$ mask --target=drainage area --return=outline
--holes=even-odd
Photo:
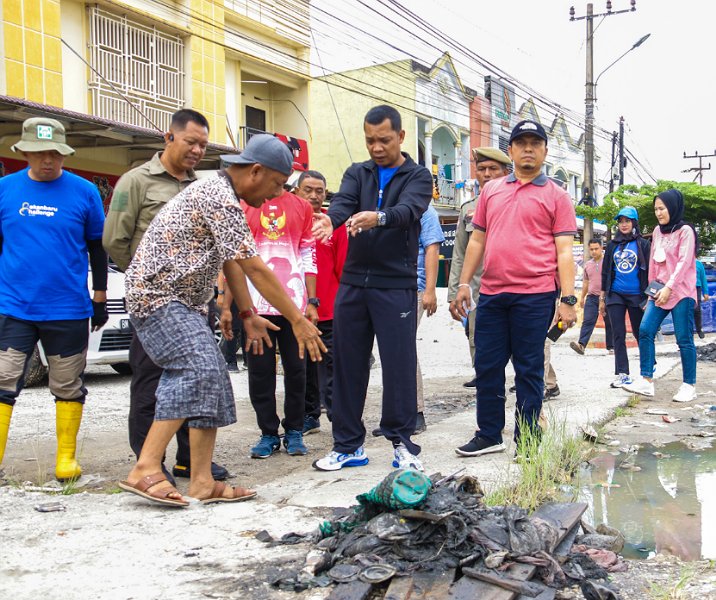
[[[716,559],[716,487],[716,452],[714,448],[692,450],[678,442],[656,447],[651,445],[633,446],[599,454],[579,473],[580,501],[586,502],[589,507],[583,518],[592,525],[604,523],[621,531],[625,539],[622,556],[633,559],[647,559],[659,554],[675,555],[684,560]]]

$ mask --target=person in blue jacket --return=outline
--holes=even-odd
[[[702,328],[702,302],[710,300],[708,284],[706,277],[705,268],[703,264],[700,260],[696,259],[696,284],[697,302],[695,306],[694,312],[695,328],[700,339],[704,339],[705,335]]]

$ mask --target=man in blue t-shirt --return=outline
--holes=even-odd
[[[65,157],[75,152],[66,142],[64,126],[54,119],[36,117],[24,121],[21,140],[11,148],[22,153],[29,165],[26,169],[0,179],[0,464],[3,458],[13,406],[24,384],[24,370],[38,340],[42,342],[48,364],[50,389],[56,400],[57,457],[55,473],[58,480],[77,479],[82,471],[75,458],[77,434],[80,426],[86,392],[82,379],[86,358],[89,333],[88,320],[91,316],[93,330],[99,330],[108,320],[106,305],[107,273],[107,257],[101,242],[104,220],[102,201],[96,187],[85,179],[63,170]],[[94,293],[91,300],[87,288],[88,253],[91,267]]]

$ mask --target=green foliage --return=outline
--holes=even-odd
[[[697,226],[702,251],[708,250],[716,246],[716,186],[701,186],[695,183],[660,180],[655,184],[650,184],[639,187],[634,185],[624,185],[605,197],[603,205],[596,207],[576,206],[577,215],[602,221],[611,227],[614,223],[614,218],[622,207],[630,205],[637,209],[643,233],[650,233],[657,224],[653,208],[653,198],[661,192],[673,188],[678,189],[683,194],[685,202],[685,219]]]

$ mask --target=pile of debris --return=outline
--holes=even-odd
[[[697,360],[706,361],[716,362],[716,341],[702,346],[697,347]]]
[[[588,505],[581,503],[545,504],[532,514],[517,506],[486,507],[478,479],[457,474],[442,478],[439,474],[430,477],[413,470],[396,470],[371,491],[358,497],[359,503],[346,513],[322,524],[316,531],[304,534],[291,533],[276,541],[265,531],[257,535],[259,540],[272,544],[290,544],[310,542],[312,546],[302,569],[272,583],[279,588],[300,591],[311,587],[338,584],[329,598],[361,600],[377,589],[386,589],[385,598],[396,600],[411,598],[449,599],[478,598],[487,593],[497,594],[494,598],[554,598],[557,590],[579,586],[588,600],[602,600],[619,598],[608,584],[608,573],[627,569],[618,555],[625,540],[618,531],[602,526],[595,530],[581,523],[581,518]]]

